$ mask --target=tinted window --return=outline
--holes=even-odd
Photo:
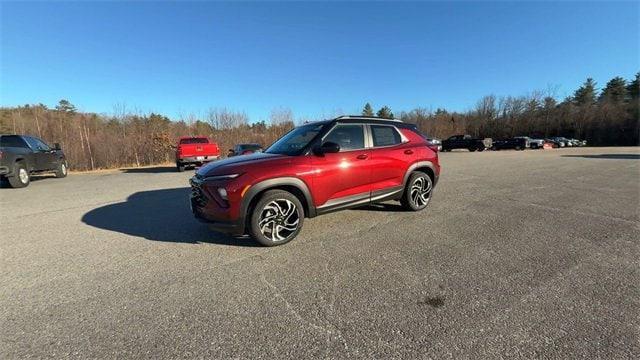
[[[240,150],[243,151],[251,150],[252,151],[260,150],[261,148],[261,146],[257,144],[247,144],[243,145],[240,145]]]
[[[186,139],[182,139],[180,140],[180,144],[204,144],[208,143],[208,139],[204,138],[190,138]]]
[[[23,138],[27,143],[31,149],[35,151],[39,150],[39,147],[36,141],[32,138],[27,136],[28,137],[23,137]]]
[[[389,146],[399,144],[402,142],[402,138],[398,132],[395,128],[391,126],[371,125],[373,141],[373,146]]]
[[[364,131],[362,125],[348,125],[338,125],[325,137],[323,142],[332,142],[337,143],[340,147],[341,151],[360,149],[364,148]]]
[[[0,147],[17,147],[26,148],[27,146],[25,142],[18,136],[12,135],[8,135],[10,136],[1,136],[0,139]]]
[[[32,138],[35,143],[38,150],[45,151],[49,151],[51,150],[49,146],[40,139],[36,138]]]

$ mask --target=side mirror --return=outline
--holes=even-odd
[[[337,153],[341,150],[339,144],[332,142],[326,142],[319,146],[315,147],[313,152],[317,155],[321,155],[329,153]]]
[[[58,151],[62,150],[61,149],[61,147],[59,143],[54,143],[53,150]]]

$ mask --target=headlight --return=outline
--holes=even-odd
[[[218,188],[217,190],[222,199],[227,200],[228,200],[227,192],[225,188]]]
[[[203,179],[206,181],[211,181],[226,180],[233,179],[239,176],[241,174],[230,174],[226,175],[217,175],[206,177]]]

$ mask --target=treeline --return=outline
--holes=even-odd
[[[600,146],[615,145],[640,145],[640,98],[640,72],[633,80],[627,81],[619,76],[610,80],[600,92],[597,88],[597,84],[590,78],[570,96],[559,103],[553,95],[535,91],[529,95],[516,97],[508,96],[504,97],[486,96],[479,100],[474,109],[463,113],[448,111],[444,109],[430,110],[418,108],[409,112],[402,112],[400,117],[403,121],[416,123],[422,131],[430,136],[438,138],[446,138],[451,135],[465,133],[480,137],[501,138],[525,135],[546,138],[554,136],[564,136],[569,138],[586,139],[590,145]],[[363,108],[363,114],[367,112],[370,105]]]
[[[71,168],[77,170],[87,170],[158,164],[175,161],[175,145],[179,136],[200,135],[209,136],[217,142],[223,155],[237,143],[258,143],[268,145],[294,127],[290,111],[284,110],[274,111],[268,124],[264,121],[249,123],[246,114],[220,109],[210,110],[205,120],[191,118],[172,122],[168,117],[154,113],[143,115],[131,114],[124,112],[118,115],[110,116],[78,112],[68,100],[62,100],[53,110],[42,104],[0,109],[0,133],[13,133],[37,136],[52,144],[58,141],[64,150]]]
[[[149,165],[174,161],[174,147],[178,137],[188,135],[208,135],[218,143],[223,153],[237,143],[258,143],[267,146],[294,126],[295,118],[289,109],[274,109],[268,121],[250,122],[246,114],[225,109],[212,109],[202,119],[194,116],[174,121],[160,114],[133,114],[119,108],[112,116],[79,112],[68,100],[62,100],[52,109],[42,104],[0,109],[0,133],[28,134],[40,137],[51,143],[60,142],[73,169],[80,170]],[[399,114],[403,121],[416,123],[424,133],[436,138],[446,138],[451,135],[464,133],[482,137],[500,138],[522,135],[541,137],[562,136],[587,140],[590,145],[638,145],[640,141],[640,72],[630,81],[617,77],[609,81],[600,92],[593,80],[589,79],[569,97],[559,103],[553,95],[536,92],[526,96],[512,97],[485,96],[476,104],[475,108],[466,112],[450,112],[444,109],[431,110],[420,108]],[[376,112],[368,102],[361,111],[365,115],[392,118],[395,114],[385,105]]]

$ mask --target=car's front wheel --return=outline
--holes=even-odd
[[[302,228],[304,217],[304,210],[301,203],[297,197],[287,191],[281,190],[269,190],[263,194],[254,207],[251,213],[249,231],[251,236],[261,244],[267,246],[273,246],[285,244],[295,238]]]
[[[403,195],[401,199],[401,204],[405,209],[413,211],[418,211],[426,208],[431,199],[433,188],[433,182],[430,176],[422,172],[413,172],[409,178]]]
[[[61,160],[59,163],[57,168],[55,172],[55,177],[58,178],[63,178],[67,176],[68,171],[67,164],[65,160]]]

